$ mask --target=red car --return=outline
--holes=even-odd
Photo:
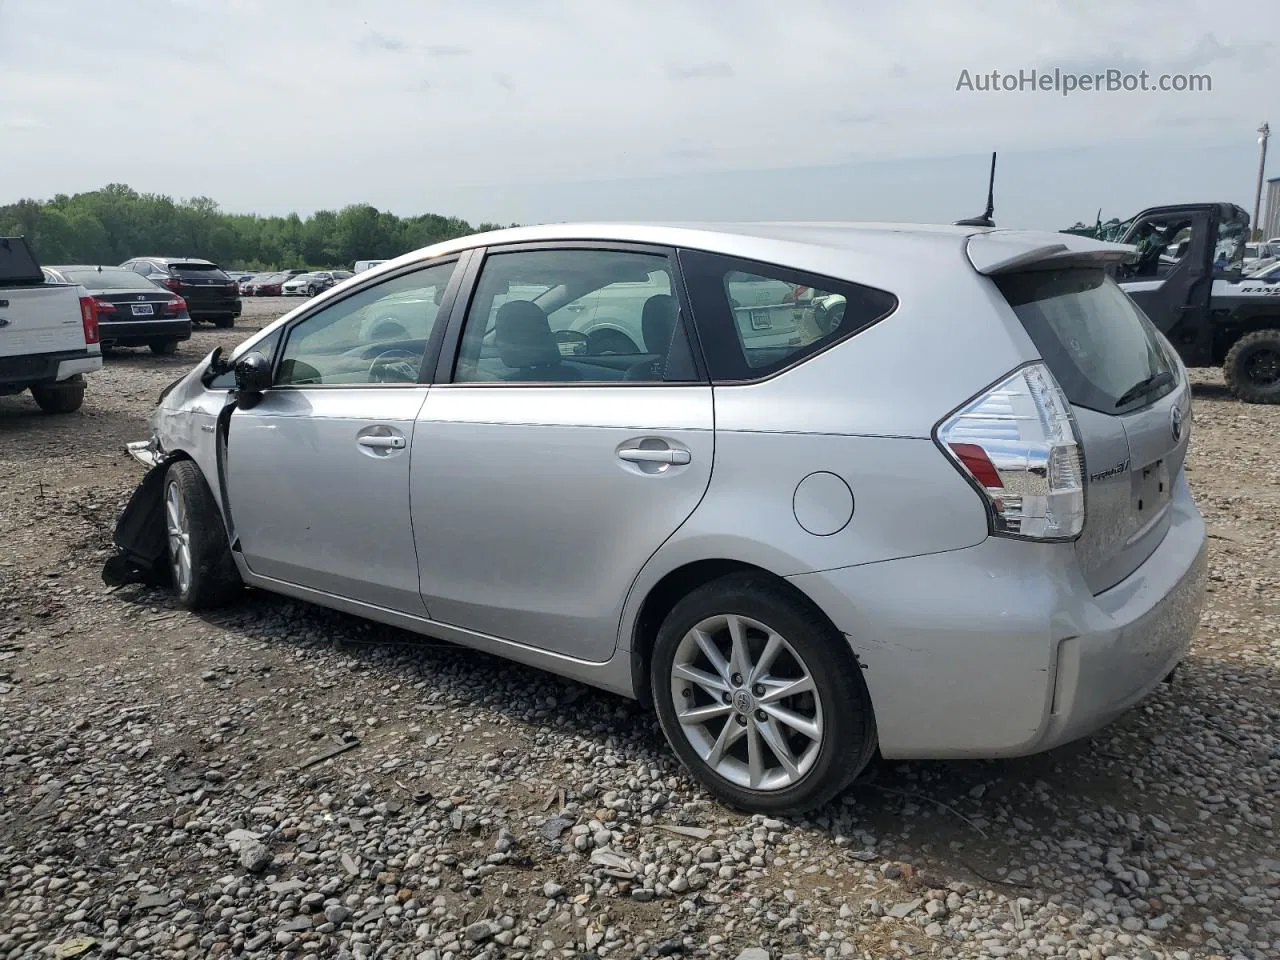
[[[285,274],[275,273],[258,275],[241,286],[242,294],[249,296],[281,296],[281,284],[286,280]]]

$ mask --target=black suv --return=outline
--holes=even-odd
[[[193,321],[206,320],[221,328],[231,328],[242,310],[238,285],[231,277],[210,261],[194,258],[162,257],[140,257],[131,259],[120,265],[182,296],[187,302],[189,314]]]

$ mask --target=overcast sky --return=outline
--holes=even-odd
[[[848,218],[943,221],[982,213],[989,151],[998,149],[997,222],[1055,229],[1094,215],[1127,215],[1150,203],[1224,198],[1251,209],[1258,161],[1257,127],[1280,100],[1280,22],[1273,0],[1180,0],[856,3],[850,0],[465,0],[449,3],[370,0],[0,0],[0,202],[88,190],[113,182],[181,197],[207,194],[231,212],[305,213],[361,201],[402,214],[431,211],[478,220]],[[1054,70],[1079,73],[1107,71],[1211,75],[1212,92],[985,92],[955,89],[962,72]]]

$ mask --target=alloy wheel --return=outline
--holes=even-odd
[[[670,694],[680,729],[699,756],[719,777],[738,786],[761,791],[775,791],[791,787],[805,777],[817,759],[822,746],[824,730],[822,706],[811,671],[790,643],[767,625],[747,617],[727,614],[706,618],[689,630],[679,642],[671,667]]]
[[[192,557],[190,539],[188,510],[179,486],[176,482],[171,482],[167,485],[165,503],[166,525],[170,559],[175,585],[180,593],[184,594],[190,589],[192,572]]]
[[[1251,382],[1259,386],[1271,386],[1280,382],[1280,352],[1266,347],[1259,347],[1245,360],[1246,374]]]

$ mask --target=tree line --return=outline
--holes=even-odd
[[[436,242],[502,226],[485,222],[474,226],[461,218],[430,214],[402,218],[366,204],[351,204],[338,211],[320,210],[304,219],[294,213],[284,217],[226,213],[207,196],[174,201],[170,196],[138,192],[123,184],[111,184],[99,190],[71,195],[60,194],[47,201],[26,199],[0,207],[0,236],[26,236],[40,262],[50,264],[117,264],[133,257],[150,255],[204,258],[231,269],[264,270],[300,267],[349,269],[357,259],[387,259]]]

